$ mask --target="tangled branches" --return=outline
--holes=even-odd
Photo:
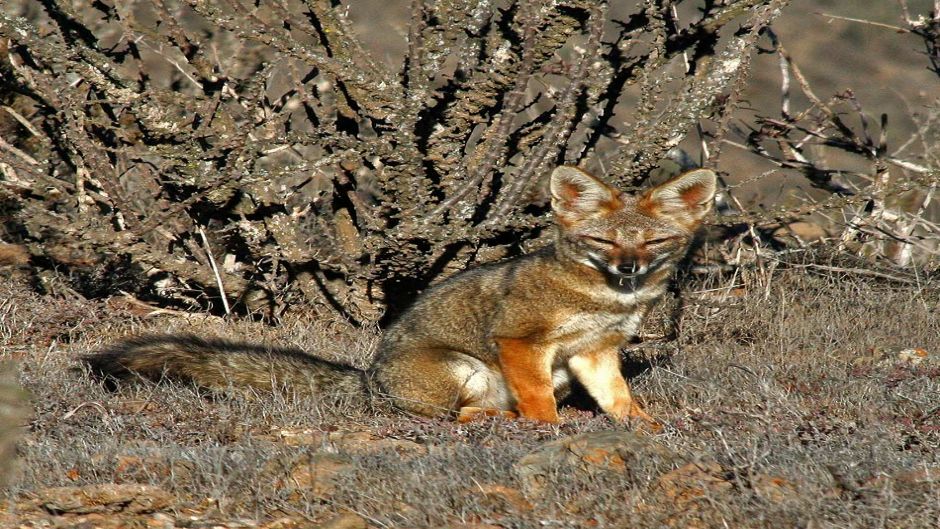
[[[83,293],[129,289],[164,302],[220,305],[274,314],[288,305],[314,305],[335,310],[354,322],[375,321],[385,308],[406,302],[418,288],[469,264],[516,253],[541,234],[547,222],[540,176],[557,163],[598,163],[610,167],[622,184],[635,184],[702,119],[727,124],[758,36],[787,2],[780,0],[708,1],[695,19],[682,24],[671,0],[648,0],[623,20],[611,20],[606,3],[589,0],[498,2],[483,0],[412,1],[407,51],[399,72],[390,69],[363,46],[343,8],[325,0],[162,0],[107,3],[50,0],[19,2],[21,18],[9,9],[0,14],[0,33],[6,43],[4,119],[0,131],[0,199],[11,214],[7,229],[28,247],[34,262],[69,273]],[[640,95],[639,103],[627,113],[620,104],[629,89]]]

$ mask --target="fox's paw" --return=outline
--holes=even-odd
[[[457,421],[462,424],[484,419],[491,417],[500,417],[506,419],[517,419],[519,415],[512,411],[493,408],[469,407],[461,407],[458,413]]]
[[[655,419],[643,410],[634,400],[629,403],[621,407],[621,413],[613,414],[619,421],[627,421],[638,420],[643,427],[654,433],[659,433],[663,430],[663,426]]]
[[[663,425],[659,422],[651,417],[647,415],[644,417],[635,417],[640,420],[641,425],[640,429],[649,431],[650,433],[657,434],[661,433],[664,429]]]
[[[518,406],[521,417],[527,419],[546,423],[557,424],[560,420],[554,400],[543,402],[519,402]]]

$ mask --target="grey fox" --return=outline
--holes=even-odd
[[[551,203],[558,231],[554,243],[532,254],[462,272],[423,293],[385,332],[375,361],[365,372],[335,364],[298,351],[272,352],[264,348],[185,336],[141,337],[120,343],[110,349],[85,358],[97,372],[116,377],[133,372],[156,377],[166,375],[188,379],[207,387],[220,389],[241,385],[268,390],[275,384],[301,391],[386,395],[398,408],[426,416],[456,415],[463,420],[482,412],[558,422],[557,401],[568,393],[572,380],[579,381],[603,411],[617,419],[637,417],[652,421],[633,398],[620,369],[619,350],[636,334],[645,316],[666,291],[672,271],[688,251],[695,232],[711,206],[716,186],[716,174],[703,168],[684,173],[637,196],[625,194],[575,167],[564,166],[554,169],[550,179]]]

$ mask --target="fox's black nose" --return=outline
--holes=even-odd
[[[635,262],[628,262],[626,263],[622,263],[617,266],[617,271],[621,274],[627,275],[636,273],[639,268]]]

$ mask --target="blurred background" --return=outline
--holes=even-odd
[[[896,149],[908,143],[921,121],[935,112],[940,88],[940,78],[930,70],[922,39],[903,30],[903,10],[894,0],[792,0],[772,27],[819,97],[825,98],[851,89],[874,123],[882,112],[890,117],[887,138],[889,149]],[[411,2],[407,0],[359,0],[348,5],[349,15],[367,48],[393,69],[399,68],[405,56]],[[752,112],[742,111],[739,117],[746,120],[756,113],[777,114],[781,103],[781,77],[778,58],[774,53],[760,53],[755,58],[745,97]],[[728,148],[722,152],[720,165],[730,182],[743,180],[774,167],[738,149]],[[806,191],[807,184],[798,178],[778,176],[764,179],[741,190],[742,198],[750,202],[756,194]],[[636,8],[635,2],[611,2],[611,18],[625,20]],[[910,0],[907,4],[911,13],[927,14],[933,8],[933,0]],[[698,10],[695,2],[678,3],[680,17],[690,20]],[[826,154],[850,168],[857,168],[857,161],[830,151]],[[904,150],[921,154],[925,144],[915,141]],[[692,137],[682,145],[693,153],[699,151],[696,139]],[[635,100],[634,95],[623,100],[626,105]],[[783,192],[780,186],[795,188]],[[799,94],[794,94],[794,101],[800,101]]]

